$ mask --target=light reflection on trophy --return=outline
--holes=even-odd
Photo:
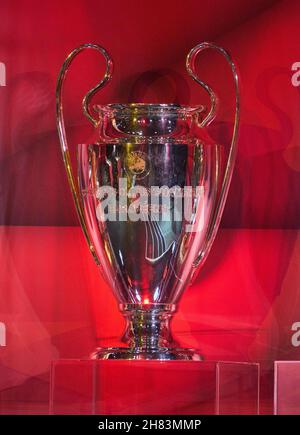
[[[235,66],[228,53],[223,49],[210,43],[201,43],[191,50],[187,57],[186,66],[191,77],[207,91],[210,97],[211,106],[209,112],[202,106],[189,107],[170,104],[145,104],[141,103],[97,105],[93,107],[95,115],[90,105],[91,97],[112,78],[112,61],[106,50],[96,44],[81,45],[68,56],[61,69],[57,85],[57,125],[66,171],[81,225],[91,252],[104,278],[114,292],[127,325],[122,339],[124,347],[97,348],[91,357],[102,359],[202,360],[200,354],[193,349],[181,348],[171,337],[170,322],[182,293],[206,259],[218,228],[227,194],[235,161],[239,118],[239,101],[238,78]],[[77,145],[77,178],[73,173],[63,120],[62,91],[65,76],[72,60],[85,49],[96,49],[106,58],[106,72],[102,81],[83,98],[83,112],[95,127],[97,134],[95,143]],[[227,154],[224,145],[216,144],[208,138],[206,127],[215,117],[217,98],[212,89],[200,80],[195,70],[195,60],[199,52],[209,48],[216,50],[226,58],[232,71],[235,85],[236,112],[232,140]]]

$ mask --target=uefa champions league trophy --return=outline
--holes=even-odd
[[[172,104],[146,104],[142,103],[114,104],[91,106],[90,102],[93,95],[107,84],[112,76],[113,62],[106,50],[99,45],[85,44],[72,51],[63,64],[57,81],[57,126],[65,167],[81,226],[91,252],[105,280],[110,286],[126,319],[127,325],[122,339],[125,347],[98,348],[91,357],[101,359],[201,360],[199,353],[192,349],[181,348],[173,341],[170,331],[170,320],[176,310],[180,297],[206,259],[218,229],[232,175],[236,154],[239,113],[239,100],[238,77],[235,65],[230,56],[223,48],[207,42],[195,46],[187,56],[186,65],[188,74],[209,93],[211,107],[207,111],[202,105],[191,107]],[[63,117],[62,94],[64,81],[70,64],[77,55],[87,49],[98,50],[106,59],[106,72],[101,82],[87,93],[83,100],[83,112],[95,128],[96,138],[94,143],[79,144],[77,148],[77,172],[76,177],[72,168]],[[236,108],[234,126],[231,144],[226,153],[224,144],[216,144],[209,138],[206,128],[215,117],[217,98],[210,86],[200,80],[195,70],[195,60],[198,54],[207,49],[214,49],[228,60],[234,79]]]

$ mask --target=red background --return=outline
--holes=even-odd
[[[260,361],[266,374],[276,359],[299,359],[300,348],[291,345],[292,323],[300,321],[299,280],[300,241],[299,236],[300,208],[299,87],[292,85],[292,65],[300,60],[299,28],[300,22],[300,4],[295,0],[278,1],[264,0],[157,1],[143,2],[135,0],[109,2],[76,0],[71,3],[54,0],[50,2],[26,1],[1,1],[0,59],[6,66],[6,86],[0,87],[0,244],[0,303],[0,319],[7,327],[7,347],[0,347],[0,392],[2,411],[46,410],[48,395],[48,374],[50,360],[57,358],[86,356],[100,340],[103,345],[121,334],[122,322],[112,295],[101,280],[81,234],[64,173],[55,124],[55,86],[57,74],[66,55],[75,47],[86,42],[100,43],[111,53],[115,63],[115,73],[111,84],[96,98],[98,102],[174,102],[185,104],[207,103],[205,95],[184,71],[186,53],[203,39],[213,41],[229,50],[238,64],[241,78],[242,116],[237,163],[219,233],[211,254],[195,285],[186,291],[173,327],[182,342],[200,348],[208,359]],[[81,113],[80,99],[99,79],[104,69],[103,61],[94,53],[85,53],[74,63],[65,92],[67,126],[71,145],[87,141],[92,130]],[[199,60],[199,74],[216,89],[223,103],[220,115],[212,127],[227,140],[232,126],[232,86],[226,65],[218,56],[206,54]],[[271,399],[272,379],[262,376],[263,397]]]

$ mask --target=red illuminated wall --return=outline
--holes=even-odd
[[[104,344],[120,335],[123,324],[110,291],[101,280],[83,239],[66,182],[55,125],[55,81],[63,60],[73,48],[85,42],[96,42],[107,48],[115,61],[115,74],[111,83],[95,100],[99,102],[175,102],[183,104],[208,103],[203,93],[185,72],[185,56],[192,47],[203,40],[211,40],[227,48],[238,63],[241,79],[242,117],[237,163],[220,230],[210,256],[195,285],[186,291],[174,327],[180,340],[188,345],[199,347],[208,359],[259,361],[268,370],[276,359],[300,359],[300,348],[291,325],[300,321],[299,278],[300,250],[299,226],[300,218],[300,130],[299,126],[300,106],[300,63],[300,5],[297,0],[275,1],[268,0],[170,1],[119,1],[109,2],[77,0],[71,3],[55,0],[44,2],[20,0],[0,3],[0,62],[5,65],[6,81],[0,80],[0,232],[0,321],[6,325],[6,346],[0,346],[0,411],[45,410],[47,405],[49,364],[53,358],[86,356],[100,341]],[[86,53],[76,60],[68,78],[65,95],[67,124],[71,147],[88,140],[92,133],[81,112],[81,97],[98,81],[104,69],[104,64],[95,53]],[[223,104],[218,118],[211,128],[211,133],[228,141],[232,126],[232,85],[227,67],[219,56],[206,54],[199,63],[199,74],[216,89]],[[35,405],[28,404],[28,390]]]

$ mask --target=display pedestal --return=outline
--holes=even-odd
[[[289,414],[295,414],[300,415],[300,361],[275,361],[274,366],[274,414],[282,415]]]
[[[133,361],[111,360],[59,360],[52,363],[51,374],[50,413],[55,414],[181,414],[258,414],[259,385],[259,365],[253,363],[209,362],[183,361]]]

